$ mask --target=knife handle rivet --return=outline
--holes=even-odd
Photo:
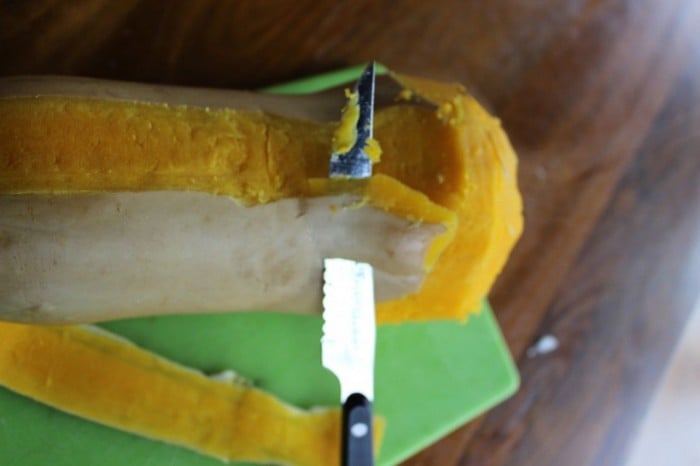
[[[368,425],[364,423],[360,422],[356,423],[351,426],[350,431],[353,437],[359,438],[363,437],[368,434],[369,429]]]

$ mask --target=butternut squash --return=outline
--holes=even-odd
[[[401,85],[400,102],[379,108],[375,116],[375,175],[367,182],[330,183],[326,178],[330,149],[348,143],[336,122],[338,105],[327,95],[294,98],[75,79],[17,79],[0,82],[0,319],[35,322],[84,322],[149,313],[203,312],[255,309],[318,312],[321,258],[329,253],[371,262],[376,269],[379,324],[415,320],[464,319],[477,310],[522,230],[521,201],[517,188],[515,155],[497,119],[489,115],[462,87],[394,74],[392,78]],[[221,459],[313,465],[338,464],[338,410],[300,411],[250,386],[208,378],[91,327],[26,325],[0,322],[0,385],[57,408],[114,427],[186,447]],[[346,112],[345,130],[351,126],[352,112]],[[380,437],[383,427],[380,419],[375,430]]]
[[[79,209],[88,209],[89,195],[110,199],[118,211],[118,195],[155,192],[180,193],[170,207],[196,195],[227,199],[253,210],[284,201],[294,204],[288,212],[301,213],[309,198],[329,196],[324,182],[336,124],[312,118],[323,113],[316,97],[285,100],[276,113],[269,96],[261,97],[259,110],[249,95],[229,108],[204,108],[197,103],[215,101],[211,90],[203,97],[191,90],[155,89],[128,85],[122,88],[99,82],[67,81],[57,86],[60,95],[44,82],[23,87],[16,82],[5,85],[0,101],[0,210],[23,196],[25,216],[13,224],[0,222],[0,252],[15,258],[29,253],[16,247],[28,238],[16,232],[37,221],[32,202],[44,202],[44,210],[62,201],[77,203]],[[517,188],[515,155],[499,123],[459,86],[393,75],[407,91],[401,95],[414,101],[382,107],[375,113],[375,135],[382,152],[374,180],[339,211],[348,212],[360,205],[358,218],[374,217],[361,224],[382,223],[381,235],[400,230],[400,234],[387,237],[386,243],[404,242],[409,265],[397,259],[395,252],[369,240],[365,252],[338,250],[351,258],[366,257],[378,270],[378,322],[383,323],[438,319],[464,319],[477,308],[500,270],[522,229],[521,202]],[[49,255],[35,258],[32,276],[0,290],[0,315],[4,318],[38,321],[76,320],[69,315],[70,299],[56,305],[56,296],[73,296],[76,290],[50,281],[67,275]],[[244,287],[256,295],[244,303],[259,309],[277,308],[285,303],[296,311],[317,312],[317,298],[302,300],[287,291],[265,301],[256,297],[270,295],[278,282],[307,291],[320,272],[307,265],[300,274],[293,266],[285,268],[287,276],[303,276],[306,281],[262,280],[263,287]],[[236,308],[232,295],[213,303],[180,302],[167,294],[152,297],[161,312],[230,311]],[[248,274],[253,282],[270,271],[275,259],[256,257],[253,262],[269,266]],[[16,260],[6,262],[0,276],[15,277],[27,264]],[[321,251],[287,256],[288,262],[314,261]],[[138,301],[130,309],[107,317],[116,317],[143,312]],[[262,242],[253,242],[247,250],[266,250]],[[107,299],[101,307],[116,309],[116,301]],[[350,228],[350,235],[362,235],[363,228]],[[57,292],[47,297],[40,294],[48,288]],[[329,228],[325,241],[340,229]],[[289,240],[277,223],[280,238]],[[61,250],[61,260],[73,259]],[[123,100],[137,95],[141,102]],[[19,296],[31,296],[31,301],[20,301]],[[43,237],[31,244],[46,244]],[[101,304],[99,295],[90,305]],[[387,258],[383,265],[374,256]],[[157,286],[170,292],[174,287]],[[172,277],[166,274],[160,284]]]
[[[338,409],[321,409],[303,411],[288,405],[268,394],[235,380],[209,378],[194,370],[177,365],[95,327],[65,326],[39,326],[0,322],[0,384],[23,395],[81,417],[136,434],[182,446],[225,461],[244,461],[305,466],[327,466],[339,464],[340,414]],[[383,420],[375,421],[375,443],[379,446],[383,429]]]

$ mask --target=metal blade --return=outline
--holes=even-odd
[[[374,376],[374,362],[376,331],[372,266],[368,264],[344,259],[334,258],[324,260],[323,310],[322,364],[336,375],[340,382],[342,403],[353,393],[362,393],[368,400],[373,400]]]
[[[357,137],[353,146],[346,153],[333,153],[331,157],[329,177],[334,178],[367,178],[371,176],[372,170],[372,163],[364,150],[368,140],[372,137],[373,129],[374,98],[375,86],[375,65],[372,61],[365,69],[356,84],[355,91],[358,95],[359,116],[356,126]]]

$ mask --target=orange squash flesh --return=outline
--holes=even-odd
[[[68,97],[0,98],[0,193],[62,193],[114,191],[195,190],[231,196],[250,206],[283,198],[313,195],[314,179],[326,178],[335,125],[282,117],[253,110],[215,109]],[[438,104],[438,111],[422,106],[391,106],[378,110],[375,116],[375,137],[382,149],[381,161],[375,165],[375,171],[400,181],[394,185],[397,198],[407,186],[456,214],[458,221],[456,234],[427,276],[421,290],[404,298],[378,304],[377,315],[378,323],[398,323],[411,320],[464,319],[479,307],[522,230],[521,201],[517,188],[515,155],[499,123],[458,86],[396,76],[412,92]]]
[[[230,460],[305,466],[327,466],[339,463],[340,413],[338,409],[299,410],[260,390],[237,383],[211,379],[198,372],[181,366],[143,350],[124,340],[97,329],[77,326],[35,326],[0,322],[0,384],[23,395],[73,414],[119,429],[182,446],[226,461]],[[379,446],[384,424],[380,419],[375,422],[375,443]]]
[[[455,122],[446,124],[439,120],[433,111],[422,108],[391,108],[376,117],[377,137],[385,154],[400,153],[411,147],[411,157],[392,157],[385,155],[377,166],[377,172],[397,178],[410,187],[425,194],[434,202],[456,213],[459,221],[457,233],[428,276],[420,291],[400,300],[378,304],[378,312],[384,321],[397,323],[407,320],[446,319],[464,319],[469,313],[478,310],[480,301],[487,293],[504,264],[512,247],[522,231],[522,206],[516,178],[517,162],[515,155],[498,121],[483,110],[476,101],[466,95],[458,95],[455,104],[463,116]],[[402,129],[400,133],[393,128],[397,118],[402,118]]]
[[[333,127],[299,120],[290,120],[265,113],[247,110],[209,110],[202,108],[66,97],[0,99],[0,193],[63,193],[117,191],[190,190],[229,195],[246,204],[251,205],[299,195],[307,190],[306,161],[300,154],[329,151]]]

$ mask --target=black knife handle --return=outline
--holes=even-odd
[[[371,403],[366,397],[358,393],[351,394],[343,405],[342,428],[342,445],[341,462],[342,466],[374,466],[373,445],[372,412]]]

